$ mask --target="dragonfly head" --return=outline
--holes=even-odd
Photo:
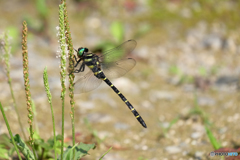
[[[88,51],[88,48],[85,48],[81,47],[80,49],[79,47],[77,51],[76,49],[78,57],[82,57],[84,54],[85,53],[89,52]]]

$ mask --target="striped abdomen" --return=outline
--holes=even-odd
[[[131,104],[123,95],[106,77],[102,78],[102,80],[106,82],[114,91],[114,92],[118,94],[118,95],[125,103],[137,119],[143,127],[147,128],[147,127],[144,121],[137,111],[136,110]]]

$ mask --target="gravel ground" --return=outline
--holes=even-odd
[[[76,109],[76,124],[77,140],[90,143],[98,141],[92,137],[91,130],[83,119],[87,118],[92,129],[96,131],[98,136],[102,141],[85,159],[97,159],[113,145],[113,149],[105,156],[106,160],[122,160],[133,159],[144,160],[205,159],[210,159],[209,153],[214,150],[206,134],[203,116],[194,112],[197,108],[201,110],[210,122],[210,128],[213,134],[223,147],[232,148],[238,148],[240,139],[239,134],[240,127],[238,123],[240,116],[238,111],[239,103],[239,78],[240,66],[238,62],[240,51],[238,29],[229,31],[225,24],[219,22],[209,23],[205,21],[200,21],[185,30],[183,36],[172,36],[179,35],[180,30],[174,26],[162,31],[155,26],[145,36],[136,39],[139,44],[130,56],[137,60],[137,65],[125,76],[111,81],[128,99],[139,112],[149,128],[144,129],[135,119],[121,100],[106,84],[102,84],[98,89],[85,94],[75,95]],[[50,111],[43,85],[42,75],[44,67],[48,66],[49,82],[53,98],[53,104],[55,113],[57,132],[61,134],[61,106],[60,95],[61,87],[59,77],[59,61],[56,57],[57,41],[54,36],[50,43],[41,37],[29,37],[28,47],[29,55],[29,71],[32,96],[36,106],[37,114],[37,124],[41,136],[46,139],[52,136],[52,127]],[[21,52],[18,48],[10,60],[12,82],[23,125],[27,126],[27,116],[22,75],[22,61]],[[16,115],[13,109],[11,97],[4,70],[4,63],[0,64],[0,100],[5,108],[13,133],[20,133]],[[78,47],[78,41],[83,41],[83,45],[90,46],[90,48],[100,41],[101,36],[95,34],[98,30],[91,31],[87,30],[84,38],[73,34],[74,46]],[[86,26],[93,26],[90,24],[101,22],[100,28],[104,28],[107,23],[106,19],[94,14],[85,17]],[[68,96],[66,96],[65,129],[67,137],[71,136],[70,106]],[[148,9],[141,4],[133,14],[147,13]],[[1,116],[0,133],[8,133]],[[73,33],[77,32],[77,26],[73,25]],[[188,16],[188,11],[183,11],[183,16]],[[162,38],[163,31],[166,36]],[[134,27],[129,24],[129,28]],[[5,29],[1,26],[0,30]],[[70,5],[70,9],[74,8]]]

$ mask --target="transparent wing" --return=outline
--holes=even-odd
[[[125,57],[125,55],[129,54],[133,51],[137,44],[138,43],[134,40],[129,40],[116,47],[112,49],[106,51],[102,53],[103,54],[99,56],[100,60],[101,61],[105,63],[105,62],[108,63],[114,62],[119,60]]]
[[[95,77],[92,71],[90,70],[86,75],[82,76],[75,82],[74,87],[74,93],[76,94],[85,93],[91,91],[95,89],[101,84],[102,80]]]
[[[109,63],[103,63],[102,65],[102,69],[107,78],[118,78],[124,75],[129,71],[135,66],[136,62],[134,59],[130,58],[125,58],[127,59],[123,59],[115,62]]]
[[[106,51],[101,55],[99,57],[101,64],[102,69],[107,77],[110,78],[116,78],[120,77],[124,75],[135,66],[136,62],[134,59],[130,58],[124,58],[125,56],[129,54],[133,51],[137,44],[138,43],[134,40],[129,40],[112,49]]]

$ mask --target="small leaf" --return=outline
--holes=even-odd
[[[8,148],[11,148],[12,146],[11,142],[10,144],[9,136],[6,134],[1,134],[0,136],[0,140],[1,144],[2,144]]]
[[[35,160],[34,157],[33,153],[31,151],[25,143],[17,133],[14,137],[14,139],[18,148],[27,160]],[[11,141],[12,143],[12,140]]]
[[[40,14],[42,17],[46,17],[48,13],[48,9],[46,3],[46,1],[44,0],[36,0],[36,6],[37,10]]]
[[[18,39],[16,38],[20,35],[19,34],[18,28],[14,27],[10,26],[12,27],[8,27],[7,29],[9,33],[9,37],[11,37],[13,39]]]
[[[180,69],[181,68],[179,68],[175,65],[171,66],[170,65],[169,72],[172,74],[177,75],[181,75],[182,73]]]
[[[200,67],[199,70],[200,75],[205,76],[207,76],[207,72],[206,68],[202,67]]]
[[[112,23],[111,26],[111,33],[117,42],[119,42],[123,41],[124,29],[123,24],[121,22],[117,21],[116,21]]]
[[[222,147],[221,146],[220,144],[214,136],[210,129],[205,125],[205,129],[208,137],[210,141],[214,148],[214,149],[218,149]]]
[[[4,145],[0,145],[0,158],[9,159],[10,157],[8,155],[8,151],[5,147]]]
[[[73,150],[75,150],[75,156],[74,160],[77,160],[88,154],[88,152],[90,149],[94,149],[95,148],[95,144],[88,144],[80,143],[78,146],[76,143],[76,145],[72,147],[70,146],[69,145],[66,151],[65,151],[63,155],[63,159],[68,160],[72,160],[73,158],[72,159],[73,155]]]
[[[134,36],[136,38],[138,38],[144,35],[150,31],[152,27],[151,26],[150,24],[143,24],[141,25],[140,25],[136,32]]]

